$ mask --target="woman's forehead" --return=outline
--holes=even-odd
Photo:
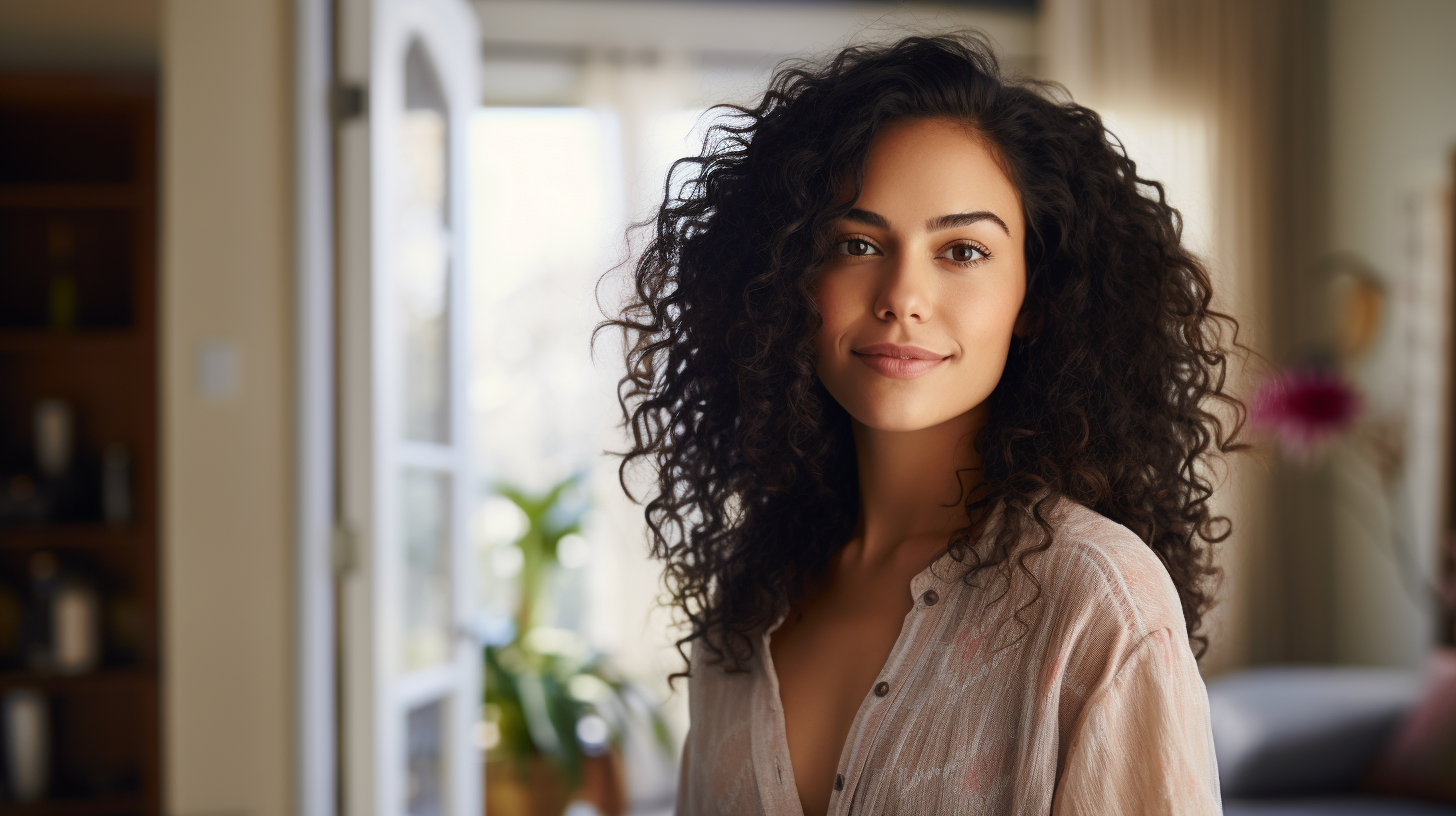
[[[996,214],[1017,237],[1022,229],[1019,194],[988,141],[963,123],[940,119],[917,119],[892,125],[877,135],[867,154],[861,191],[854,203],[855,208],[880,214],[889,222],[890,228],[907,230],[925,225],[947,214],[984,211]]]

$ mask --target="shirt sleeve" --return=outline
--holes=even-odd
[[[1053,799],[1052,816],[1091,816],[1116,813],[1131,816],[1203,816],[1222,813],[1206,690],[1184,635],[1163,627],[1147,635],[1128,654],[1110,681],[1091,696],[1068,739],[1068,751]]]

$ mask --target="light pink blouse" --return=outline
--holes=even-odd
[[[978,576],[979,590],[958,579],[962,568],[946,555],[911,580],[914,604],[875,686],[867,691],[842,750],[829,811],[830,815],[1047,814],[1216,814],[1222,812],[1206,692],[1188,641],[1176,589],[1157,556],[1129,530],[1080,505],[1062,501],[1053,515],[1056,536],[1049,550],[1026,561],[1043,588],[1043,603],[1022,612],[1025,627],[1012,618],[1034,589],[1024,573],[1014,569],[1010,586]],[[779,621],[759,636],[748,672],[731,674],[706,663],[706,650],[694,650],[690,683],[690,728],[684,751],[676,815],[802,816],[768,643]]]

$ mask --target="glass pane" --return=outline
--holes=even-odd
[[[530,528],[527,514],[515,503],[491,490],[489,495],[479,498],[473,514],[471,535],[475,591],[474,612],[479,623],[487,628],[486,639],[490,644],[508,643],[515,635],[515,619],[521,599],[521,573],[524,567],[524,553],[517,543]]]
[[[449,650],[451,614],[450,525],[450,477],[444,474],[418,470],[408,470],[404,472],[402,489],[404,528],[404,665],[408,671],[436,664],[447,659]]]
[[[413,709],[407,714],[406,737],[407,742],[406,771],[406,813],[410,816],[442,816],[444,812],[444,751],[442,745],[445,734],[443,701],[437,701]]]
[[[614,335],[604,332],[596,360],[590,356],[591,332],[603,313],[596,300],[596,283],[620,251],[625,220],[617,145],[621,137],[615,117],[591,109],[482,109],[471,117],[471,244],[489,250],[471,254],[472,375],[470,396],[472,444],[484,481],[541,493],[568,476],[607,462],[600,452],[620,446],[612,360]],[[560,213],[570,213],[570,240],[562,240]],[[615,295],[610,282],[602,291],[608,307]]]
[[[448,170],[447,113],[437,77],[419,42],[412,45],[406,58],[405,109],[401,122],[399,165],[402,176],[393,227],[399,240],[395,285],[404,346],[403,384],[405,437],[415,441],[448,442],[449,292]]]

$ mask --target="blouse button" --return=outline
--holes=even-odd
[[[887,695],[889,690],[889,683],[882,681],[875,685],[874,692],[878,697],[883,697]]]
[[[928,590],[922,595],[922,599],[926,606],[932,606],[938,603],[939,597],[937,592],[933,590]]]
[[[842,791],[844,786],[844,779],[842,774],[837,774],[835,779],[834,786],[834,791]]]

